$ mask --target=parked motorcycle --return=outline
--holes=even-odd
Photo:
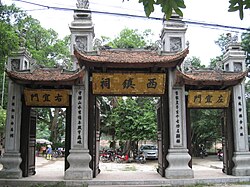
[[[115,160],[117,163],[128,162],[129,158],[128,154],[124,155],[116,154],[115,156]]]
[[[100,160],[103,162],[111,162],[109,161],[113,162],[115,159],[115,153],[113,151],[109,150],[104,150],[100,155]]]
[[[134,158],[135,162],[142,164],[146,163],[146,159],[142,151],[140,152],[138,153],[140,154],[134,154]]]
[[[218,149],[217,156],[220,161],[223,161],[223,151],[220,149]]]

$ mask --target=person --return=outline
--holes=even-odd
[[[48,160],[51,160],[52,154],[52,149],[51,145],[47,145],[47,149],[46,152],[47,156],[46,154]]]

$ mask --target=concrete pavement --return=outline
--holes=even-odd
[[[250,182],[250,176],[244,177],[238,177],[226,175],[222,172],[222,162],[217,159],[216,156],[210,156],[203,159],[198,158],[194,158],[193,161],[194,178],[190,179],[167,179],[160,176],[156,171],[157,165],[157,161],[149,161],[145,164],[129,163],[100,163],[101,173],[97,177],[92,180],[84,181],[72,181],[63,179],[64,175],[64,160],[61,158],[49,161],[41,157],[36,157],[36,175],[27,178],[17,179],[0,179],[0,186],[4,186],[8,187],[13,186],[27,186],[41,184],[46,185],[59,184],[65,184],[68,186],[83,186],[83,184],[87,184],[91,187],[108,186],[118,187],[125,186],[182,186],[200,184],[218,184],[220,186],[227,186],[231,183],[242,182]]]

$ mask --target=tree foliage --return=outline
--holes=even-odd
[[[196,110],[191,110],[191,139],[193,147],[193,154],[198,157],[199,151],[199,147],[202,143],[206,148],[210,148],[213,142],[217,142],[216,141],[221,139],[222,134],[221,133],[222,126],[221,121],[221,119],[223,115],[222,110],[209,109],[194,109]]]
[[[38,65],[49,67],[54,67],[60,65],[66,61],[69,68],[72,64],[68,64],[70,61],[69,43],[70,41],[68,36],[63,39],[59,39],[57,34],[54,30],[50,29],[46,29],[42,27],[39,21],[26,14],[26,13],[12,5],[11,6],[1,5],[0,8],[0,76],[3,76],[4,69],[4,65],[6,61],[8,56],[13,52],[17,51],[20,46],[24,46],[31,53],[32,57]],[[58,142],[64,134],[65,128],[65,115],[63,110],[59,109],[44,109],[42,110],[38,109],[38,121],[37,128],[42,130],[36,134],[42,137],[46,137],[54,142]],[[8,99],[6,95],[5,101]],[[6,86],[4,90],[7,90]],[[5,95],[7,94],[5,91]]]
[[[6,115],[6,110],[1,107],[0,108],[0,131],[2,131],[5,125]]]
[[[156,119],[155,101],[151,98],[137,97],[135,98],[129,97],[125,99],[120,98],[118,101],[118,105],[115,107],[113,109],[109,119],[111,124],[115,126],[115,133],[116,139],[124,141],[128,140],[132,141],[149,140],[155,140],[157,136],[156,135],[157,130]]]
[[[152,12],[154,12],[155,9],[154,8],[155,5],[159,5],[161,7],[161,11],[166,15],[166,19],[168,19],[171,17],[172,13],[172,12],[176,12],[179,16],[183,17],[183,13],[181,9],[187,8],[186,7],[184,0],[139,0],[139,3],[142,3],[144,7],[144,11],[147,17],[149,17]],[[244,9],[250,9],[250,0],[229,0],[229,4],[228,10],[229,12],[233,12],[237,11],[239,12],[239,16],[241,20],[244,18]]]
[[[44,138],[49,140],[54,143],[58,143],[62,141],[65,136],[66,115],[64,110],[60,108],[37,108],[38,120],[37,128],[38,132],[37,134],[37,138]]]
[[[206,66],[201,64],[201,60],[197,57],[195,56],[191,56],[193,57],[189,57],[185,60],[184,64],[184,68],[186,72],[188,70],[188,66],[190,66],[195,69],[197,69],[206,68],[204,67]]]
[[[247,57],[246,64],[249,68],[250,62],[250,31],[246,31],[248,32],[244,32],[241,36],[241,43],[243,50],[247,52],[246,55],[247,53]]]
[[[222,53],[224,53],[226,49],[227,45],[231,40],[231,34],[229,33],[225,34],[224,32],[223,34],[221,34],[217,40],[216,39],[215,44],[217,44],[220,48]]]
[[[149,37],[153,35],[150,29],[146,30],[141,33],[136,29],[134,29],[124,28],[119,34],[117,37],[112,40],[108,37],[102,36],[102,39],[105,44],[106,42],[106,46],[108,46],[112,48],[144,48],[144,47],[152,45],[152,42]]]

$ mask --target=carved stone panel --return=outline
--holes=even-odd
[[[172,52],[176,52],[181,50],[182,48],[182,44],[181,37],[170,37],[170,51]]]
[[[234,62],[234,72],[241,72],[242,70],[242,64],[239,62]]]
[[[11,62],[11,70],[16,71],[20,70],[20,59],[12,59]]]
[[[87,36],[76,36],[75,39],[76,49],[80,51],[87,51]]]

